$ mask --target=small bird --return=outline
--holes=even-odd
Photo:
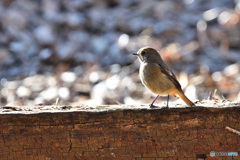
[[[166,95],[168,96],[167,103],[167,109],[168,107],[169,95],[171,95],[175,97],[178,95],[188,106],[195,106],[195,104],[186,97],[183,92],[181,88],[181,86],[177,80],[175,75],[174,74],[163,61],[159,53],[156,49],[149,47],[143,47],[136,52],[138,53],[133,53],[133,55],[136,55],[141,63],[140,70],[139,68],[139,73],[141,81],[145,87],[149,89],[149,90],[154,93],[158,95],[157,96],[150,105],[150,109],[151,108],[157,107],[153,105],[156,100],[159,96],[159,95],[162,96]]]

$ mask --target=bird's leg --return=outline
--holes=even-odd
[[[152,102],[150,105],[150,108],[155,108],[157,107],[153,105],[155,101],[156,101],[159,96],[158,94],[157,96]]]
[[[169,108],[168,104],[169,100],[169,95],[168,93],[167,100],[167,104],[166,108],[168,109]]]

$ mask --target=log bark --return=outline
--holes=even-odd
[[[64,159],[92,159],[124,159],[128,160],[135,159],[155,159],[162,160],[170,158],[190,159],[211,159],[210,152],[238,152],[240,155],[240,136],[230,130],[240,131],[240,106],[221,108],[184,108],[158,109],[152,109],[137,106],[121,107],[108,106],[108,108],[98,107],[93,109],[72,110],[66,110],[54,112],[50,111],[38,112],[37,114],[21,112],[22,111],[4,112],[0,115],[0,159],[47,159],[55,160]],[[236,159],[240,157],[230,157]]]

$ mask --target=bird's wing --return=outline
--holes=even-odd
[[[182,90],[181,87],[181,86],[177,80],[176,77],[173,72],[169,69],[168,68],[166,65],[163,65],[157,64],[162,73],[171,81],[172,81],[177,89]]]

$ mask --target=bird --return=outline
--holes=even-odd
[[[156,49],[149,47],[144,47],[135,52],[132,54],[137,56],[140,62],[140,64],[139,73],[142,84],[148,89],[155,94],[157,94],[157,96],[152,102],[150,105],[150,108],[155,108],[154,102],[156,101],[159,96],[167,96],[167,104],[166,108],[168,108],[169,95],[171,95],[175,97],[178,96],[190,107],[195,106],[195,104],[185,96],[180,84],[177,79],[173,72],[169,68],[162,59],[159,53]]]

